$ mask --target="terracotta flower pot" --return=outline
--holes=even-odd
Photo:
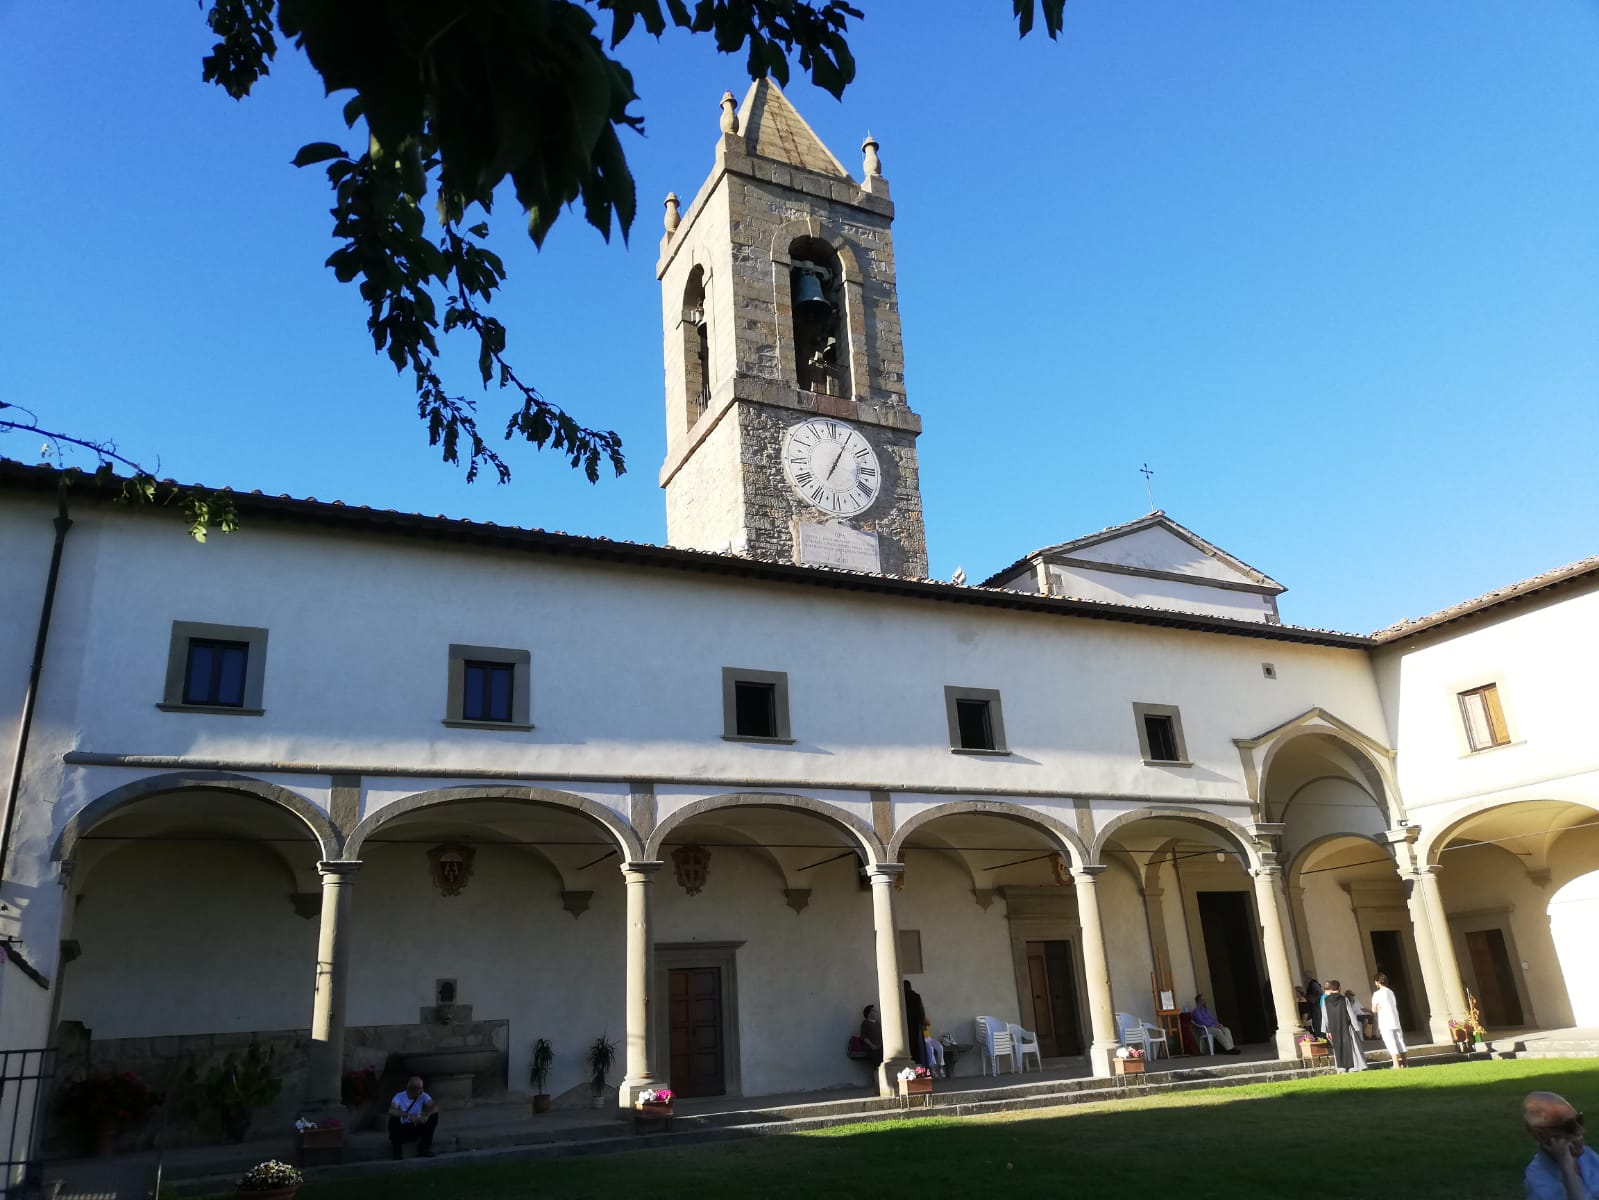
[[[536,1114],[546,1113],[550,1110],[551,1104],[551,1099],[550,1095],[544,1093],[534,1094],[532,1105],[532,1111]]]

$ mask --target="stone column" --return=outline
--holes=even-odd
[[[1074,868],[1072,872],[1077,903],[1092,1041],[1089,1057],[1092,1073],[1098,1077],[1108,1077],[1111,1072],[1110,1062],[1120,1044],[1115,1019],[1096,878],[1108,868],[1102,865]]]
[[[1400,870],[1400,876],[1406,887],[1408,908],[1421,974],[1429,1037],[1434,1044],[1445,1044],[1449,1041],[1448,1022],[1448,1003],[1442,980],[1431,923],[1426,907],[1421,882],[1414,870]]]
[[[312,1111],[342,1111],[343,1052],[351,930],[351,902],[353,881],[362,864],[352,860],[324,860],[317,863],[322,885],[322,898],[312,1026],[307,1065],[307,1103]]]
[[[1447,1020],[1462,1020],[1468,1015],[1468,1006],[1438,880],[1439,866],[1424,865],[1416,868],[1414,893],[1420,894],[1421,921],[1417,925],[1418,940],[1422,935],[1424,928],[1432,943],[1432,951],[1438,974],[1437,983],[1446,1016],[1442,1040],[1447,1040]]]
[[[905,1024],[904,997],[899,964],[897,923],[895,915],[894,886],[904,870],[903,864],[878,863],[870,868],[874,923],[879,1012],[882,1030],[884,1060],[879,1069],[879,1094],[888,1098],[897,1094],[897,1073],[912,1063]]]
[[[1261,923],[1263,944],[1277,1025],[1276,1042],[1279,1059],[1297,1060],[1297,1036],[1300,1031],[1299,1017],[1282,917],[1282,872],[1280,866],[1270,865],[1254,869],[1256,904]]]
[[[664,864],[659,861],[625,861],[621,867],[625,882],[627,907],[625,1076],[619,1088],[619,1108],[631,1110],[639,1092],[658,1085],[653,1070],[653,1022],[650,1001],[654,980],[654,962],[652,916],[652,877]]]

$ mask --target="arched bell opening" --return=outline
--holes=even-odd
[[[795,239],[789,246],[789,281],[796,377],[801,389],[836,396],[849,395],[849,357],[846,332],[844,279],[838,254],[824,239],[807,236]]]
[[[1584,800],[1547,798],[1494,805],[1464,815],[1424,838],[1419,850],[1426,861],[1440,868],[1439,886],[1461,978],[1477,1002],[1482,1023],[1490,1029],[1559,1028],[1578,1024],[1578,1011],[1591,1015],[1593,926],[1582,924],[1599,906],[1587,898],[1591,875],[1599,869],[1599,807]]]
[[[703,265],[695,265],[690,272],[684,290],[679,325],[682,342],[685,411],[684,415],[685,429],[691,429],[709,408],[712,371],[710,356],[710,331],[706,274]]]
[[[592,1040],[603,1035],[620,1045],[625,1028],[626,900],[620,865],[624,852],[615,830],[577,807],[528,797],[480,794],[418,805],[366,827],[358,846],[362,866],[352,885],[352,925],[345,1051],[348,1065],[423,1075],[431,1090],[454,1102],[534,1090],[529,1077],[532,1045],[540,1037],[551,1042],[556,1059],[544,1089],[559,1107],[587,1107],[591,1093],[583,1058]],[[607,1084],[614,1089],[623,1078],[620,1052]]]
[[[997,806],[953,803],[912,818],[890,849],[906,864],[898,909],[901,943],[901,970],[919,994],[935,1037],[948,1031],[959,1044],[977,1045],[974,1017],[996,1017],[1036,1032],[1042,1059],[1073,1060],[1087,1055],[1091,1034],[1078,898],[1071,871],[1083,850],[1043,818],[996,811]],[[975,1053],[955,1065],[958,1074],[979,1074],[982,1063]]]
[[[651,843],[651,854],[664,862],[653,888],[653,994],[661,999],[652,1009],[655,1076],[685,1098],[864,1086],[868,1076],[844,1052],[849,1037],[859,1029],[863,1006],[878,1002],[872,897],[862,869],[868,858],[862,831],[829,805],[804,798],[750,795],[698,802],[664,816]]]

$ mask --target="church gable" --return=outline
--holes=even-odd
[[[1123,567],[1131,570],[1167,573],[1227,582],[1281,588],[1261,573],[1206,542],[1174,522],[1162,518],[1157,522],[1129,529],[1098,541],[1084,540],[1042,552],[1049,558],[1068,558]]]

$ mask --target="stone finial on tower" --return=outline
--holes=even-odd
[[[863,172],[866,177],[882,177],[882,166],[879,154],[879,142],[868,132],[862,144],[862,150],[864,154]]]
[[[725,134],[737,134],[739,130],[739,120],[736,109],[737,102],[732,92],[728,90],[724,94],[720,102],[722,111],[719,124],[721,131]]]
[[[666,234],[669,236],[675,233],[680,224],[679,199],[675,192],[669,192],[664,202],[665,210],[663,221]]]

